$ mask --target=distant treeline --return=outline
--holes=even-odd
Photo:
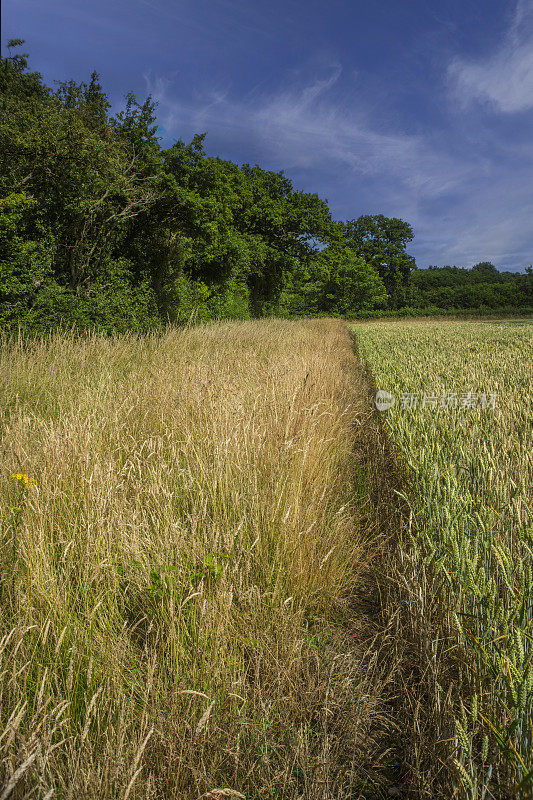
[[[347,222],[333,221],[327,203],[315,194],[297,191],[283,172],[274,172],[205,155],[203,133],[165,149],[160,146],[154,105],[150,98],[140,104],[130,92],[120,113],[110,115],[110,104],[95,72],[88,83],[61,82],[53,89],[44,85],[41,75],[28,69],[27,56],[16,53],[23,40],[12,40],[0,69],[0,323],[3,329],[21,328],[35,332],[69,324],[84,329],[95,326],[108,330],[145,330],[169,322],[222,317],[235,318],[276,314],[285,316],[326,314],[348,316],[415,306],[468,307],[473,303],[531,304],[531,278],[479,273],[477,282],[464,270],[418,270],[406,249],[414,234],[410,225],[400,219],[366,215]],[[426,280],[424,275],[453,274],[451,283]]]
[[[469,269],[448,266],[440,268],[435,266],[424,269],[415,269],[410,276],[409,305],[415,308],[438,308],[448,310],[467,310],[511,308],[524,308],[533,305],[533,269],[528,267],[525,273],[503,272],[498,271],[495,266],[488,262],[481,262]]]

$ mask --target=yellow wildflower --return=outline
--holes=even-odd
[[[12,477],[25,484],[25,485],[33,483],[32,482],[32,481],[26,474],[22,473],[17,473],[10,476]]]

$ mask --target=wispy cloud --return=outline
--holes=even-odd
[[[529,190],[533,177],[533,169],[528,169],[523,176],[516,173],[495,175],[492,181],[481,184],[466,182],[462,193],[455,203],[451,204],[439,220],[434,213],[423,213],[417,227],[419,239],[416,255],[421,264],[452,264],[469,267],[477,262],[487,260],[504,268],[522,268],[533,262],[533,251],[530,222],[533,215],[533,199]]]
[[[525,111],[533,108],[533,0],[519,0],[510,26],[501,45],[496,52],[487,58],[479,61],[472,61],[458,57],[450,65],[448,74],[456,95],[464,105],[476,100],[489,102],[499,111],[508,113]]]
[[[164,145],[207,131],[207,151],[238,162],[258,163],[268,169],[284,170],[298,188],[327,197],[335,217],[348,220],[366,212],[406,218],[416,230],[412,250],[421,265],[451,263],[467,266],[485,258],[505,267],[516,267],[533,262],[533,193],[533,147],[530,134],[533,117],[533,0],[514,0],[508,3],[429,3],[389,0],[364,5],[344,0],[322,3],[305,0],[272,0],[268,3],[226,0],[93,0],[90,17],[85,5],[57,0],[12,0],[5,38],[25,34],[34,69],[40,70],[50,84],[55,78],[83,80],[96,68],[110,92],[114,110],[120,108],[124,91],[131,88],[141,98],[146,89],[159,101],[158,118]],[[491,35],[502,8],[508,8],[508,21],[491,53],[480,59],[472,55],[473,44]],[[458,56],[449,64],[450,46]]]
[[[185,103],[173,97],[172,85],[168,80],[147,78],[148,89],[158,103],[160,120],[169,135],[179,136],[195,131],[207,131],[214,136],[218,145],[226,139],[233,143],[245,138],[249,149],[261,152],[263,159],[286,171],[328,167],[347,170],[354,176],[375,176],[388,175],[391,181],[398,181],[425,198],[437,196],[450,190],[464,177],[464,166],[445,154],[434,150],[423,137],[405,133],[378,131],[364,109],[364,103],[355,103],[348,107],[331,94],[342,73],[340,65],[331,65],[328,77],[313,80],[303,85],[284,88],[274,93],[262,94],[253,93],[243,98],[233,98],[228,91],[211,92],[207,95]]]
[[[382,213],[407,219],[415,227],[416,237],[412,251],[421,265],[452,263],[469,266],[481,260],[490,260],[499,265],[514,268],[532,261],[529,221],[533,213],[533,202],[528,188],[533,180],[533,164],[529,158],[502,159],[500,151],[504,145],[513,153],[512,143],[490,139],[491,150],[480,153],[475,135],[431,128],[415,134],[377,123],[368,97],[354,86],[347,103],[346,80],[339,63],[331,63],[307,80],[293,74],[284,86],[265,92],[258,88],[244,95],[235,95],[227,85],[184,97],[167,78],[146,77],[147,87],[159,104],[158,117],[169,138],[190,138],[194,133],[208,131],[208,149],[217,153],[240,154],[239,161],[256,161],[271,169],[282,169],[297,179],[297,185],[331,198],[333,211],[341,218],[351,218],[363,213]]]

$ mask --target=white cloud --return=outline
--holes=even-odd
[[[284,169],[324,197],[330,196],[342,217],[354,217],[361,213],[378,213],[405,218],[414,226],[416,236],[412,250],[421,265],[447,263],[468,266],[485,259],[502,266],[513,267],[532,262],[530,224],[533,208],[529,187],[533,181],[533,165],[529,157],[519,159],[511,165],[498,157],[498,143],[493,157],[481,156],[476,141],[461,140],[460,155],[453,155],[449,145],[451,130],[427,136],[377,129],[363,99],[347,106],[339,89],[341,67],[332,64],[327,77],[267,94],[256,91],[239,99],[226,90],[217,90],[185,102],[176,98],[171,82],[165,79],[147,79],[148,88],[159,105],[158,119],[170,136],[188,139],[196,132],[209,132],[208,147],[216,152],[242,153],[240,160],[257,161],[269,169]]]
[[[476,100],[488,101],[499,111],[508,113],[524,111],[533,108],[533,0],[519,0],[512,22],[499,49],[492,55],[482,61],[469,61],[463,58],[455,58],[449,68],[448,74],[458,98],[464,105]]]
[[[530,222],[533,215],[533,202],[528,189],[518,179],[517,174],[496,176],[490,187],[490,193],[478,186],[465,186],[465,191],[456,204],[446,211],[440,221],[430,214],[423,214],[417,227],[416,254],[420,264],[452,264],[469,267],[478,262],[488,260],[500,267],[512,269],[525,266],[533,262],[533,244],[531,235]],[[532,170],[529,170],[529,179],[533,180]]]
[[[421,198],[435,197],[447,192],[465,178],[465,167],[443,153],[435,151],[421,136],[396,132],[388,133],[377,131],[361,108],[345,108],[330,95],[341,74],[341,65],[332,65],[329,76],[300,87],[293,86],[273,94],[261,95],[254,93],[242,99],[234,99],[225,91],[213,92],[195,102],[186,104],[173,98],[171,84],[163,79],[147,80],[149,90],[159,106],[159,118],[168,134],[181,136],[192,131],[209,131],[219,143],[225,140],[233,144],[244,139],[261,153],[261,159],[289,172],[296,169],[323,169],[330,165],[332,170],[363,176],[387,176]]]

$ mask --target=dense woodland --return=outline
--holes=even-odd
[[[27,56],[19,53],[22,40],[13,40],[0,66],[0,323],[3,329],[46,330],[60,325],[109,330],[146,330],[165,323],[190,319],[241,318],[270,314],[355,316],[408,310],[522,308],[533,306],[533,274],[500,273],[491,264],[481,263],[470,271],[453,267],[419,270],[406,250],[414,235],[410,224],[399,219],[369,214],[347,222],[334,221],[325,200],[294,188],[287,175],[206,155],[202,133],[188,143],[178,141],[167,149],[161,148],[154,103],[149,98],[140,104],[132,93],[126,95],[123,109],[114,115],[95,72],[87,83],[63,82],[47,88],[39,74],[28,69]]]

